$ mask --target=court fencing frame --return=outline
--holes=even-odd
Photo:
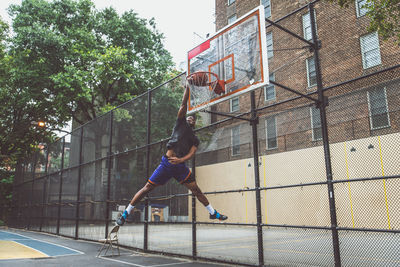
[[[337,178],[333,173],[331,150],[336,143],[330,142],[329,135],[336,126],[327,119],[327,108],[338,95],[337,90],[343,94],[349,94],[345,87],[351,87],[356,83],[389,76],[391,81],[400,80],[398,75],[400,64],[395,64],[364,75],[327,86],[323,84],[320,63],[320,45],[314,24],[314,5],[320,1],[315,1],[276,21],[267,20],[269,27],[276,27],[302,42],[309,45],[315,58],[316,86],[318,90],[305,93],[271,80],[271,84],[293,93],[291,97],[257,108],[257,92],[250,92],[250,111],[234,114],[210,110],[211,116],[221,116],[225,117],[196,130],[201,137],[222,128],[229,128],[232,123],[238,124],[244,120],[249,127],[248,155],[252,155],[252,165],[254,176],[254,186],[245,188],[211,191],[204,192],[208,197],[233,194],[254,194],[255,222],[230,222],[222,224],[226,227],[252,227],[256,229],[257,244],[256,255],[257,259],[251,262],[243,262],[235,258],[199,255],[199,227],[210,226],[219,228],[221,224],[198,220],[198,207],[194,196],[172,186],[155,192],[144,200],[143,217],[136,225],[143,228],[143,236],[133,245],[123,244],[147,252],[156,252],[202,259],[253,266],[262,266],[274,263],[265,254],[267,242],[265,235],[271,229],[301,229],[313,231],[320,230],[330,234],[332,255],[325,258],[322,265],[350,266],[354,263],[346,250],[348,241],[345,234],[362,235],[369,233],[388,235],[388,243],[395,243],[400,233],[398,226],[399,214],[395,213],[387,216],[389,227],[384,229],[377,221],[358,228],[352,218],[353,227],[349,227],[340,214],[341,223],[338,223],[338,208],[335,196],[342,193],[342,186],[356,185],[363,187],[365,183],[382,182],[386,188],[390,183],[396,190],[400,177],[399,172],[385,175],[382,166],[382,175],[372,175],[367,177]],[[144,162],[134,161],[138,173],[130,193],[142,186],[158,160],[154,158],[166,143],[168,138],[154,140],[157,106],[152,105],[163,87],[185,78],[185,72],[176,77],[136,98],[125,105],[132,105],[130,110],[134,112],[138,106],[144,106],[146,112],[137,120],[145,121],[145,131],[140,133],[130,147],[125,147],[124,151],[116,151],[115,147],[119,140],[115,140],[115,132],[123,123],[122,106],[75,130],[69,136],[71,143],[64,137],[35,154],[32,159],[27,159],[16,172],[13,206],[2,208],[10,211],[7,222],[9,226],[52,233],[78,239],[96,240],[107,236],[112,222],[111,213],[116,204],[127,204],[130,198],[116,198],[116,185],[113,171],[115,160],[129,154],[138,154],[145,155]],[[320,115],[321,141],[326,177],[326,181],[310,181],[293,184],[262,186],[260,174],[261,157],[266,155],[260,151],[260,115],[278,110],[298,101],[304,101],[308,104],[316,105]],[[329,225],[266,223],[264,218],[262,193],[310,188],[311,191],[320,186],[324,188],[328,202]],[[191,227],[191,250],[189,254],[156,250],[149,235],[151,225],[181,226],[186,225]],[[189,207],[177,206],[191,216],[191,221],[181,221],[157,222],[149,220],[151,203],[159,203],[166,199],[170,201],[183,198]],[[307,40],[278,24],[282,20],[308,8],[310,14],[312,33],[312,41]],[[195,175],[198,167],[207,166],[207,151],[201,151],[190,164]],[[80,235],[80,229],[90,224],[105,224],[105,228],[100,232],[93,235]],[[91,147],[88,140],[92,137],[90,133],[102,128],[103,133],[108,139],[94,139],[95,147]],[[103,198],[84,199],[84,192],[93,188]],[[89,187],[85,177],[89,174],[97,180],[101,176],[100,185]],[[303,261],[290,261],[286,264],[316,264],[316,259],[310,258]],[[84,215],[87,206],[92,206],[89,212],[93,213],[88,221]],[[398,117],[398,110],[389,110],[390,116],[394,118]],[[391,132],[386,134],[398,133],[394,119]],[[357,131],[357,121],[351,121],[353,131]],[[94,157],[88,157],[88,151],[95,149]],[[68,144],[75,145],[66,156]],[[382,256],[387,260],[394,255],[389,253]],[[105,146],[107,150],[106,156],[101,153]],[[36,167],[40,165],[45,167],[44,172]],[[65,230],[65,225],[69,225],[73,229]],[[106,188],[99,191],[100,186],[105,184]],[[395,146],[393,153],[400,153]],[[95,122],[102,127],[94,127]],[[289,147],[289,142],[285,141],[285,146]],[[67,186],[76,183],[76,187]],[[353,206],[350,211],[353,217]],[[285,264],[279,261],[274,264]],[[283,249],[278,253],[284,253]],[[95,173],[91,174],[93,168]]]

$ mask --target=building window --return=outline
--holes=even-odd
[[[304,14],[302,18],[303,26],[303,35],[306,40],[312,40],[312,36],[311,21],[309,12],[305,14]],[[317,29],[316,20],[316,16],[314,11],[315,24],[315,28]]]
[[[230,111],[233,112],[239,111],[239,97],[235,97],[235,98],[230,99]]]
[[[312,136],[312,140],[315,141],[322,140],[322,131],[320,115],[320,110],[313,106],[310,108],[311,118]]]
[[[356,7],[357,17],[361,17],[365,15],[368,11],[367,4],[367,0],[355,0]]]
[[[388,127],[390,127],[390,122],[388,108],[387,97],[385,88],[376,88],[378,89],[368,90],[368,99],[369,113],[371,129],[378,129]]]
[[[316,85],[317,83],[316,74],[316,70],[314,57],[309,57],[311,58],[306,59],[307,77],[308,87],[312,87]]]
[[[379,40],[377,32],[374,32],[360,37],[361,52],[362,54],[363,68],[365,69],[381,64],[381,58],[380,51]]]
[[[267,101],[274,100],[276,97],[275,88],[273,84],[269,84],[269,85],[265,87],[264,91],[265,101]],[[270,73],[269,76],[269,80],[274,81],[275,81],[275,77],[274,73]]]
[[[271,5],[270,0],[261,0],[261,5],[263,5],[265,9],[264,8],[265,12],[265,18],[269,18],[271,15]]]
[[[273,57],[273,43],[272,32],[268,32],[266,35],[267,52],[268,58],[269,59]]]
[[[232,154],[233,156],[241,154],[240,153],[240,126],[236,126],[231,129],[231,134],[232,150]]]
[[[235,14],[229,17],[228,18],[228,24],[230,24],[236,21],[237,19],[237,15]]]
[[[230,5],[236,2],[234,1],[236,0],[228,0],[228,5]]]
[[[267,150],[274,149],[278,147],[277,140],[277,136],[276,117],[274,116],[266,119],[266,148]]]

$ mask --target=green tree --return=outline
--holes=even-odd
[[[11,203],[12,191],[12,184],[14,176],[13,174],[5,170],[0,169],[0,210],[2,211],[0,215],[0,227],[1,225],[1,221],[5,219],[4,217],[6,214],[10,209],[9,207]]]
[[[38,140],[44,140],[40,132],[30,130],[30,121],[35,119],[36,110],[35,105],[30,99],[29,93],[14,87],[12,78],[15,65],[13,57],[9,55],[7,49],[8,25],[4,22],[0,20],[0,103],[2,103],[0,106],[0,168],[6,169],[13,168],[17,159],[34,150],[32,146],[31,139]]]
[[[157,31],[154,20],[148,20],[142,19],[133,11],[126,12],[120,16],[113,8],[107,8],[98,12],[90,0],[56,0],[51,2],[44,0],[25,0],[19,5],[12,5],[9,10],[13,18],[13,29],[15,36],[12,40],[13,45],[11,51],[19,62],[17,72],[17,84],[19,88],[28,88],[32,93],[38,96],[34,101],[42,103],[47,102],[53,103],[45,119],[51,126],[58,126],[65,123],[72,116],[75,121],[82,124],[95,118],[106,111],[161,83],[173,64],[169,53],[162,45],[163,35]]]
[[[135,11],[129,11],[120,16],[111,7],[100,11],[94,9],[93,3],[89,0],[72,1],[68,0],[49,1],[41,0],[24,0],[20,5],[10,5],[9,12],[13,18],[13,28],[14,36],[9,40],[7,50],[5,40],[8,26],[4,23],[0,24],[1,45],[0,50],[0,82],[1,88],[0,95],[2,104],[1,121],[2,157],[7,158],[29,154],[36,143],[48,141],[50,135],[47,130],[61,127],[72,118],[77,122],[82,124],[97,117],[103,113],[162,82],[172,65],[171,56],[163,47],[162,41],[163,37],[156,29],[154,20],[147,21],[139,18]],[[31,121],[46,120],[47,129],[35,129],[31,124]],[[104,129],[104,124],[98,126]]]
[[[82,124],[94,119],[113,108],[157,85],[163,81],[173,65],[171,55],[162,45],[163,35],[157,31],[155,21],[142,19],[132,10],[121,15],[111,8],[96,10],[91,0],[57,0],[53,1],[39,0],[23,0],[20,5],[11,5],[8,10],[13,20],[13,36],[7,39],[7,24],[0,23],[0,73],[0,99],[2,104],[0,110],[1,166],[18,166],[17,161],[26,158],[36,150],[39,143],[50,143],[52,139],[51,129],[60,128],[72,118],[78,123]],[[101,141],[105,134],[108,124],[107,120],[95,120],[85,140],[96,144],[95,153],[102,152]],[[45,120],[47,128],[32,127],[31,121]],[[101,186],[95,185],[96,191]]]
[[[0,152],[0,210],[2,211],[0,215],[0,226],[7,210],[6,206],[10,204],[13,177],[13,173],[8,170],[7,165],[11,163],[8,153],[7,140],[7,136],[3,135],[3,131],[6,127],[6,123],[2,120],[4,112],[7,112],[6,106],[4,101],[7,93],[4,88],[7,83],[7,77],[8,71],[7,64],[6,49],[6,45],[5,41],[7,36],[8,29],[8,25],[0,19],[0,103],[2,103],[0,106],[0,130],[2,133],[0,136],[0,145],[1,143]]]
[[[366,14],[371,20],[369,27],[369,31],[378,31],[379,35],[385,40],[387,40],[392,37],[395,37],[398,43],[400,44],[400,0],[366,0],[363,7],[368,10]],[[349,7],[350,5],[354,5],[354,0],[329,0],[332,2],[336,2],[342,7]]]

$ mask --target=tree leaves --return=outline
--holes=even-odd
[[[119,16],[113,8],[107,8],[101,11],[95,10],[92,3],[87,0],[73,1],[59,1],[48,2],[44,0],[24,0],[20,6],[15,5],[11,7],[11,12],[14,16],[14,30],[15,34],[13,52],[19,54],[29,50],[27,57],[19,57],[26,67],[24,72],[29,72],[29,86],[32,91],[39,91],[46,87],[56,96],[54,102],[59,108],[55,111],[63,115],[59,120],[64,122],[72,116],[76,121],[83,123],[98,116],[102,111],[101,107],[108,104],[118,105],[122,103],[119,94],[134,96],[161,82],[165,72],[169,71],[172,64],[171,55],[162,47],[162,35],[157,32],[153,23],[148,24],[146,20],[138,18],[137,14],[131,11]],[[28,84],[26,77],[20,81],[19,86]],[[37,87],[32,87],[31,80],[38,83]],[[63,117],[70,112],[70,116]]]
[[[6,157],[15,159],[28,155],[38,143],[48,142],[52,136],[51,129],[60,128],[72,119],[81,124],[93,119],[139,94],[162,83],[173,66],[172,58],[162,45],[163,35],[157,31],[155,23],[140,18],[133,10],[120,15],[113,9],[96,10],[91,0],[23,0],[20,5],[10,5],[9,12],[12,17],[13,34],[10,38],[7,34],[8,25],[0,21],[0,100],[3,105],[0,109],[0,122],[1,154]],[[38,129],[31,126],[30,121],[46,121],[47,129]],[[119,120],[131,120],[131,116],[121,112]]]
[[[366,8],[368,10],[366,14],[370,19],[370,25],[368,28],[369,31],[377,31],[381,37],[385,40],[387,40],[392,37],[396,38],[396,42],[400,45],[400,0],[367,0],[363,8]],[[349,6],[354,4],[354,0],[328,0],[331,2],[336,1],[342,7],[348,8]]]
[[[369,30],[372,31],[377,31],[385,41],[392,37],[397,37],[397,43],[400,44],[400,0],[369,0],[370,5],[368,6],[368,10],[367,14],[371,19]]]

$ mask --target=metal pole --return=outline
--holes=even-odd
[[[39,230],[41,233],[42,229],[44,216],[45,202],[46,195],[46,191],[48,176],[48,166],[49,150],[50,150],[48,145],[46,145],[47,147],[46,155],[45,166],[45,176],[47,177],[43,179],[45,179],[43,185],[42,203],[42,208],[41,215],[40,226]]]
[[[196,233],[197,229],[196,220],[196,199],[195,195],[192,194],[191,200],[192,202],[192,256],[195,261],[197,258],[197,237]],[[195,164],[195,157],[193,157],[192,162],[192,174],[195,178],[195,169],[196,171]]]
[[[335,265],[337,267],[341,266],[340,251],[339,244],[339,240],[337,226],[336,209],[335,204],[334,189],[332,181],[332,170],[330,153],[327,122],[326,111],[327,101],[323,93],[322,76],[320,66],[319,51],[320,47],[319,42],[316,31],[315,24],[315,20],[313,3],[309,3],[309,10],[312,33],[312,37],[314,45],[314,56],[316,72],[317,86],[318,98],[319,102],[318,106],[320,113],[322,133],[324,152],[326,170],[329,202],[330,210],[331,224],[333,245]]]
[[[57,225],[57,235],[59,235],[60,223],[61,210],[62,192],[63,177],[64,161],[65,142],[65,137],[63,137],[62,147],[62,151],[61,158],[62,156],[61,162],[61,166],[59,174],[60,176],[59,195],[59,201],[58,199],[59,204],[58,208]]]
[[[9,208],[7,212],[7,220],[9,220],[9,217],[13,219],[14,223],[10,223],[10,226],[15,227],[19,227],[19,223],[21,222],[22,218],[21,219],[19,215],[20,213],[20,204],[19,195],[21,194],[17,194],[16,195],[17,189],[18,191],[21,185],[19,184],[13,183],[12,186],[12,192],[11,200]],[[16,165],[15,176],[14,181],[19,180],[17,181],[23,180],[24,165],[21,161],[23,160],[19,159],[18,159],[16,163]]]
[[[256,189],[255,194],[256,192],[256,203],[257,225],[258,246],[259,266],[263,266],[264,264],[263,238],[262,225],[261,203],[260,188],[259,170],[258,147],[258,142],[257,125],[259,122],[257,115],[256,106],[255,93],[253,90],[251,93],[251,119],[252,133],[253,149],[254,169],[255,185]]]
[[[81,127],[80,132],[80,139],[79,156],[78,183],[77,191],[76,212],[75,216],[76,216],[75,239],[78,239],[79,237],[78,233],[79,231],[79,224],[80,204],[80,191],[82,171],[82,166],[83,157],[82,153],[83,149],[83,127]]]
[[[29,201],[30,205],[28,206],[31,206],[33,202],[32,200],[33,200],[34,185],[35,179],[35,172],[37,160],[37,152],[35,152],[34,155],[33,159],[34,161],[32,165],[32,183],[30,196]],[[31,221],[29,218],[28,220],[27,229],[31,228],[30,227],[30,223]],[[30,211],[31,213],[31,208]]]
[[[278,86],[282,88],[298,95],[313,101],[316,102],[319,100],[312,98],[314,97],[311,97],[306,94],[304,94],[288,87],[271,80],[269,82],[274,85]]]
[[[298,39],[308,44],[310,45],[308,46],[313,46],[313,43],[300,36],[293,32],[292,32],[286,28],[278,24],[273,21],[266,18],[265,21],[276,27],[281,30]]]
[[[110,215],[109,217],[110,209],[110,205],[111,185],[111,167],[113,156],[112,156],[113,128],[113,111],[111,111],[110,114],[110,133],[109,141],[108,162],[108,169],[107,188],[107,193],[106,212],[105,216],[106,220],[105,237],[106,239],[108,234],[109,223]]]
[[[151,132],[151,101],[152,97],[151,94],[151,90],[148,90],[147,109],[147,127],[146,148],[146,177],[150,176],[150,152]],[[148,220],[149,214],[148,210],[149,204],[149,200],[147,197],[145,201],[145,205],[144,234],[144,251],[147,251],[148,247]]]

